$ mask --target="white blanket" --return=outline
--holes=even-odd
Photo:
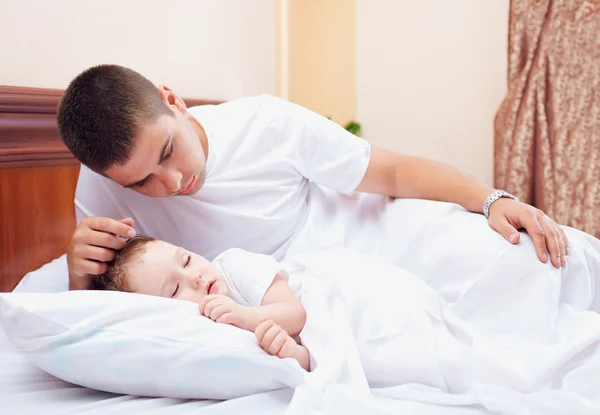
[[[313,371],[307,375],[305,385],[297,388],[287,413],[394,414],[408,401],[515,414],[600,414],[600,314],[588,310],[593,304],[596,278],[600,278],[598,251],[583,243],[570,254],[569,267],[557,271],[549,265],[536,264],[524,257],[533,254],[526,249],[511,249],[502,257],[503,270],[514,268],[514,272],[489,272],[471,279],[461,295],[452,303],[444,299],[419,278],[401,269],[345,251],[320,252],[300,257],[294,263],[305,272],[292,285],[301,285],[301,298],[307,310],[307,324],[300,337],[311,352]],[[528,270],[521,264],[533,264]]]
[[[523,233],[521,243],[513,247],[487,226],[484,216],[470,214],[451,204],[400,199],[390,207],[386,226],[374,226],[371,237],[356,238],[347,219],[340,218],[337,209],[331,209],[332,217],[313,230],[307,229],[306,241],[290,249],[291,253],[335,245],[337,228],[348,229],[347,246],[384,261],[398,263],[410,270],[416,277],[394,267],[337,252],[337,260],[331,252],[310,254],[298,259],[297,266],[306,268],[302,299],[308,310],[308,323],[301,336],[311,350],[315,370],[306,376],[306,384],[296,389],[289,406],[287,390],[206,406],[203,402],[186,402],[185,410],[202,414],[257,413],[312,413],[341,414],[481,415],[493,412],[511,414],[599,414],[600,370],[596,343],[599,331],[597,316],[584,310],[600,308],[600,241],[573,229],[566,229],[571,243],[568,266],[560,271],[538,261],[528,237]],[[60,291],[67,288],[66,260],[59,262],[22,281],[20,291]],[[170,408],[170,400],[122,397],[143,405],[157,405],[151,413],[184,413],[181,402]],[[50,410],[49,402],[28,399],[30,393],[41,388],[38,380],[20,397],[38,413],[41,407],[48,413],[73,413]],[[73,402],[61,395],[61,406],[73,405],[72,411],[90,392],[78,387]],[[105,413],[142,413],[129,400],[120,412],[111,407]],[[355,221],[369,225],[369,209]],[[367,378],[381,382],[370,390]],[[408,365],[396,371],[389,363]],[[6,395],[16,403],[13,387]],[[14,406],[23,412],[23,401]],[[0,381],[0,404],[3,387]],[[418,379],[422,384],[406,381]],[[354,295],[358,290],[363,299]],[[96,408],[91,413],[104,412]]]

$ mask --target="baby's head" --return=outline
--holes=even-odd
[[[207,294],[229,295],[229,290],[222,274],[216,267],[203,257],[163,241],[157,240],[151,237],[139,235],[129,241],[125,247],[116,253],[114,260],[109,263],[107,271],[103,274],[92,278],[90,289],[95,290],[105,290],[122,291],[174,298],[200,303]]]

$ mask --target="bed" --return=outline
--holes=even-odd
[[[50,276],[59,274],[66,276],[67,270],[65,253],[75,225],[73,201],[79,165],[62,144],[57,132],[55,114],[61,91],[35,88],[0,87],[0,291],[9,292],[17,287],[22,291],[54,292],[67,290],[65,276],[58,283]],[[56,415],[77,413],[144,414],[286,414],[295,391],[288,388],[226,401],[187,400],[141,397],[106,393],[70,384],[56,378],[37,368],[13,348],[0,327],[0,412],[7,413]],[[414,264],[425,276],[430,270],[429,283],[436,283],[436,277],[446,283],[448,274],[436,272],[445,264],[439,254],[441,247],[450,247],[443,251],[461,265],[462,279],[451,280],[457,293],[477,280],[476,271],[483,263],[490,278],[519,277],[505,274],[502,267],[489,267],[493,258],[499,261],[499,252],[513,259],[513,264],[523,264],[523,256],[534,258],[533,247],[527,246],[521,250],[513,249],[494,233],[478,222],[476,228],[479,234],[471,233],[460,240],[470,248],[458,250],[453,229],[461,228],[461,223],[447,215],[459,217],[466,224],[483,220],[475,215],[468,215],[450,206],[419,205],[405,211],[406,215],[415,215],[401,229],[414,250],[426,254],[428,261],[422,261],[415,255]],[[419,389],[412,400],[379,392],[363,399],[346,392],[338,395],[335,407],[319,413],[420,414],[432,415],[477,414],[489,413],[476,403],[443,393],[427,395]],[[565,281],[585,278],[588,273],[571,262],[571,274]],[[596,240],[584,243],[596,246],[589,249],[595,264],[599,262],[600,242]],[[509,397],[499,395],[491,401],[509,407],[514,401]],[[546,277],[547,272],[539,263],[527,259],[525,263]],[[213,103],[217,101],[187,99],[189,106]],[[312,395],[296,395],[294,400],[302,398],[310,408]],[[470,255],[477,252],[478,260],[461,261],[461,255]],[[585,238],[574,231],[569,234],[583,242]],[[560,281],[561,271],[554,271],[555,281]],[[587,267],[592,262],[579,261],[579,267]],[[529,298],[522,298],[528,307]],[[481,243],[486,237],[490,243]]]

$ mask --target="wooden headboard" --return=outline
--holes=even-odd
[[[60,256],[65,253],[76,224],[73,202],[79,169],[79,164],[62,142],[59,136],[56,121],[56,111],[63,91],[54,89],[0,86],[0,291],[11,291],[25,274]],[[219,103],[213,100],[184,99],[188,106]]]

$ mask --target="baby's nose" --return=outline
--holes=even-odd
[[[196,287],[200,287],[202,283],[202,276],[200,275],[196,275],[194,278],[195,283]]]

